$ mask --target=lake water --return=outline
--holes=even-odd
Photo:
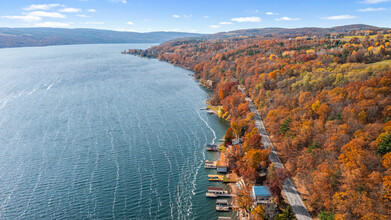
[[[205,152],[206,145],[223,137],[228,124],[200,109],[206,106],[207,93],[189,75],[190,71],[153,59],[140,58],[119,53],[128,48],[147,48],[152,45],[119,44],[113,45],[82,45],[4,49],[0,49],[0,219],[218,219],[213,200],[205,198],[207,186],[216,185],[208,182],[207,175],[214,172],[203,168],[205,159],[215,159],[217,155]]]

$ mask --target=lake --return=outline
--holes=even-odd
[[[206,159],[216,159],[217,154],[205,152],[206,144],[217,142],[225,133],[228,123],[200,109],[206,106],[207,92],[190,76],[192,72],[161,61],[120,54],[124,49],[133,48],[145,49],[151,46],[146,44],[115,44],[111,45],[82,45],[0,49],[0,219],[217,219],[214,199],[207,199],[205,195],[208,186],[220,184],[208,182],[207,175],[216,171],[205,170],[203,166]]]

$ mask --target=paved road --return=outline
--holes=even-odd
[[[283,191],[288,199],[288,203],[290,204],[295,215],[298,220],[308,220],[312,219],[305,206],[296,188],[293,184],[290,178],[287,178],[283,184]],[[255,124],[260,133],[262,137],[262,143],[265,148],[271,148],[271,153],[269,156],[269,160],[274,163],[276,168],[284,168],[283,164],[282,164],[272,143],[268,135],[262,120],[256,108],[250,99],[246,96],[246,100],[249,101],[249,105],[251,112],[255,114],[254,118]],[[243,89],[239,87],[240,90],[244,93]]]

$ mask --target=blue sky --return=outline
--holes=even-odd
[[[196,0],[192,1],[188,0],[54,0],[50,1],[36,0],[0,0],[0,27],[53,27],[76,28],[88,28],[143,32],[160,31],[173,31],[207,33],[213,33],[240,29],[272,27],[294,28],[299,27],[329,27],[348,24],[356,24],[360,23],[384,27],[391,27],[391,0]]]

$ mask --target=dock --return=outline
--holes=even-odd
[[[228,191],[226,191],[221,187],[208,187],[208,192],[206,193],[206,197],[212,198],[225,197],[232,197],[232,194],[228,193]]]
[[[223,182],[224,178],[224,176],[222,175],[208,175],[209,181],[214,182]]]
[[[209,169],[216,169],[217,165],[217,162],[215,161],[210,161],[206,160],[205,163],[204,168]]]
[[[207,151],[219,151],[219,149],[217,145],[208,144],[207,147]]]
[[[218,199],[216,202],[216,211],[223,212],[228,212],[232,209],[232,205],[229,203],[227,199]]]

